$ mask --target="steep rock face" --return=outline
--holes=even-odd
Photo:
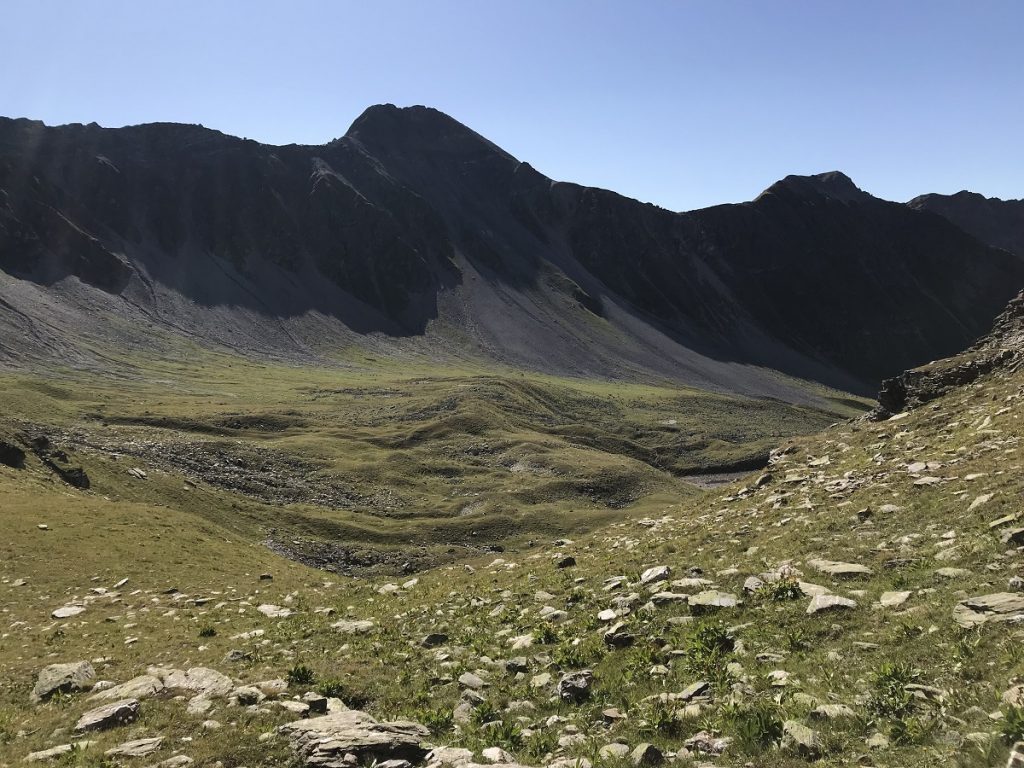
[[[1003,200],[996,198],[988,198],[974,192],[962,191],[952,195],[929,194],[916,197],[907,204],[914,209],[933,212],[943,216],[984,243],[1011,252],[1024,259],[1024,200]]]
[[[598,189],[554,182],[448,116],[430,108],[370,107],[343,137],[323,146],[268,146],[190,125],[156,124],[117,129],[77,125],[49,128],[29,120],[0,120],[0,271],[0,290],[16,292],[25,281],[46,290],[0,311],[9,331],[40,339],[41,355],[52,354],[71,331],[48,316],[73,310],[81,317],[114,311],[133,329],[140,314],[157,329],[253,351],[300,349],[314,356],[353,340],[349,332],[432,337],[446,348],[557,372],[666,375],[690,384],[778,395],[763,376],[737,372],[736,363],[760,366],[866,393],[893,372],[961,349],[982,333],[1009,297],[1024,284],[1024,262],[978,242],[941,217],[872,198],[839,172],[783,179],[752,202],[678,214]],[[93,294],[70,289],[69,278],[92,288]],[[317,324],[297,328],[293,319],[311,317]],[[17,359],[17,344],[8,344],[8,358]],[[126,335],[124,344],[147,343]]]
[[[936,399],[956,388],[966,386],[984,375],[997,371],[1012,372],[1018,370],[1024,357],[1024,291],[1014,298],[997,318],[991,331],[966,350],[957,355],[906,371],[884,382],[878,397],[879,405],[875,415],[885,417],[915,407]]]

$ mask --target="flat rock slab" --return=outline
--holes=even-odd
[[[76,731],[86,731],[103,730],[130,723],[137,719],[141,705],[137,699],[126,699],[91,710],[82,715],[75,727]]]
[[[739,602],[738,598],[733,594],[714,590],[706,590],[691,596],[688,601],[690,607],[697,611],[709,609],[736,607]]]
[[[880,597],[878,605],[885,608],[892,608],[899,607],[909,599],[912,593],[909,591],[888,591],[883,593]]]
[[[186,692],[201,695],[208,698],[228,696],[236,686],[230,678],[216,670],[210,668],[198,667],[182,670],[170,668],[152,667],[147,670],[148,675],[158,679],[167,690]]]
[[[341,620],[332,624],[331,627],[342,634],[364,634],[372,630],[374,626],[374,622],[370,620]]]
[[[869,568],[859,564],[831,561],[820,559],[808,560],[808,565],[821,573],[837,578],[848,578],[859,576],[870,575],[873,571]]]
[[[163,737],[152,737],[128,741],[108,750],[104,754],[108,756],[137,757],[145,756],[159,749],[163,741]]]
[[[54,760],[69,754],[74,750],[86,750],[95,743],[91,741],[78,741],[78,742],[59,745],[48,749],[31,753],[24,758],[24,762],[40,762]]]
[[[661,566],[655,566],[647,569],[641,574],[640,581],[641,585],[653,584],[662,581],[667,580],[671,574],[671,568],[665,564]]]
[[[60,619],[70,618],[78,615],[82,613],[86,610],[85,606],[79,605],[66,605],[54,610],[51,615],[53,618]]]
[[[953,618],[961,627],[971,628],[988,623],[1024,623],[1024,593],[1009,593],[1005,592],[970,598],[959,603],[953,608]]]
[[[813,597],[805,612],[808,614],[815,614],[820,612],[838,610],[846,610],[856,608],[857,604],[854,600],[834,595],[818,595]]]
[[[33,702],[43,701],[58,693],[87,690],[91,687],[95,672],[93,666],[87,661],[48,665],[40,672],[30,697]]]
[[[129,698],[145,698],[155,695],[164,689],[164,683],[157,677],[150,675],[143,675],[95,694],[88,698],[92,701],[114,701]]]
[[[291,616],[293,612],[290,609],[271,604],[265,604],[258,606],[257,610],[264,615],[270,618],[285,618]]]
[[[352,755],[360,763],[391,760],[407,760],[413,763],[420,763],[430,750],[423,744],[430,734],[429,730],[420,724],[408,721],[380,722],[368,714],[357,710],[342,710],[323,717],[302,720],[280,726],[279,730],[290,738],[292,748],[307,766],[339,766],[346,755]]]

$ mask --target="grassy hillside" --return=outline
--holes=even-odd
[[[221,526],[250,541],[267,541],[292,556],[345,572],[410,564],[421,567],[493,547],[587,529],[631,511],[640,513],[696,491],[687,475],[762,465],[770,447],[785,435],[813,431],[861,405],[823,395],[818,409],[662,386],[561,379],[498,369],[450,369],[361,359],[333,369],[262,365],[244,360],[199,353],[178,363],[113,361],[122,376],[2,377],[0,395],[4,432],[26,444],[41,435],[85,469],[91,482],[88,494],[119,502],[157,503]],[[45,470],[30,451],[30,468]]]
[[[243,686],[279,678],[289,682],[287,692],[247,706],[216,696],[205,712],[189,712],[189,694],[143,696],[136,722],[88,736],[95,744],[61,758],[78,766],[130,761],[102,754],[129,739],[164,736],[141,766],[184,754],[200,764],[283,765],[296,760],[275,727],[294,719],[295,697],[315,690],[384,719],[410,719],[430,727],[432,743],[480,750],[498,745],[525,765],[546,765],[561,757],[604,765],[632,764],[604,747],[650,743],[683,765],[1003,766],[1012,739],[1022,737],[1023,630],[1012,622],[962,627],[964,600],[1001,592],[1021,601],[1020,462],[1022,374],[1001,369],[889,422],[846,421],[786,442],[768,470],[704,492],[673,475],[701,462],[660,468],[650,459],[713,410],[715,398],[668,391],[488,374],[346,374],[341,385],[302,371],[233,369],[222,363],[193,379],[166,370],[162,384],[129,383],[116,400],[108,386],[14,381],[4,388],[30,420],[49,423],[95,480],[89,492],[70,489],[30,458],[24,470],[1,468],[7,533],[0,570],[5,626],[0,642],[0,760],[14,765],[27,754],[72,741],[75,720],[98,703],[75,691],[30,705],[34,677],[47,664],[91,659],[98,679],[123,683],[156,666],[214,668]],[[282,477],[267,490],[196,477],[152,459],[176,444],[209,441],[282,457],[255,473]],[[427,570],[403,575],[395,558],[358,568],[359,579],[317,571],[279,557],[262,544],[264,526],[279,526],[281,542],[308,552],[337,534],[372,555],[395,547],[403,558],[425,546]],[[507,511],[483,512],[474,538],[505,542],[505,552],[481,553],[474,543],[449,554],[440,542],[460,532],[460,486]],[[617,473],[651,483],[639,498],[619,505],[620,484],[562,499],[560,482]],[[341,498],[341,477],[367,498],[374,483],[396,487],[395,511],[383,515],[369,503],[325,504],[317,500]],[[570,703],[555,692],[562,675],[586,669],[594,674],[587,696]],[[706,442],[738,434],[760,438],[753,408]],[[817,592],[854,603],[808,614]],[[664,579],[642,583],[642,573],[657,565],[670,568]],[[70,604],[85,610],[69,619],[53,619],[50,612]],[[509,460],[551,469],[555,474],[509,470]],[[421,470],[448,463],[465,471],[456,476]],[[122,454],[117,460],[96,445],[117,440]],[[316,471],[284,472],[288,461],[308,462]],[[133,444],[148,441],[161,449],[140,455]],[[553,415],[578,414],[573,431]],[[678,434],[655,428],[674,417]],[[259,501],[261,493],[282,494],[280,502]]]

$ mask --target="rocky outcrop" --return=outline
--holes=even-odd
[[[1024,624],[1024,594],[1016,593],[996,593],[972,598],[962,601],[955,606],[953,613],[954,620],[962,627],[970,629],[988,623],[1001,623]]]
[[[290,738],[292,747],[307,767],[344,765],[350,760],[358,764],[380,763],[389,760],[406,760],[412,763],[420,763],[430,750],[425,741],[429,736],[429,730],[423,726],[409,721],[380,722],[364,712],[353,710],[342,710],[325,716],[298,721],[281,726],[280,731]]]
[[[879,407],[874,414],[879,418],[885,418],[934,400],[955,389],[972,383],[981,377],[1000,370],[1017,370],[1024,355],[1024,292],[1016,296],[996,319],[992,330],[967,350],[957,355],[908,370],[893,378],[884,381],[878,396]]]

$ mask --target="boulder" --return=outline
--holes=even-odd
[[[133,722],[138,718],[140,707],[139,701],[135,699],[126,699],[93,709],[83,714],[75,726],[75,731],[85,731],[104,730]]]
[[[31,701],[36,702],[44,701],[57,693],[66,693],[86,690],[90,688],[95,675],[94,667],[87,660],[78,662],[55,664],[45,667],[39,674],[30,696]]]
[[[413,763],[420,763],[430,750],[423,743],[429,736],[429,730],[420,724],[406,721],[379,722],[367,713],[356,710],[343,710],[321,717],[302,720],[280,726],[279,731],[288,736],[293,749],[307,767],[341,765],[347,755],[351,755],[359,763],[382,762],[388,760],[407,760]]]
[[[558,695],[564,701],[576,703],[582,702],[589,697],[590,689],[594,677],[591,670],[582,670],[565,674],[559,681],[557,688]]]
[[[988,623],[1024,623],[1024,594],[1005,592],[976,597],[961,601],[953,608],[953,618],[960,626],[968,629]]]
[[[104,690],[89,697],[92,701],[114,701],[129,698],[144,698],[155,695],[164,689],[164,684],[159,678],[149,675],[144,675]]]
[[[224,697],[229,695],[236,686],[230,678],[211,668],[199,667],[191,668],[186,671],[175,669],[153,667],[147,670],[148,674],[159,679],[167,690],[196,694],[207,698]]]

